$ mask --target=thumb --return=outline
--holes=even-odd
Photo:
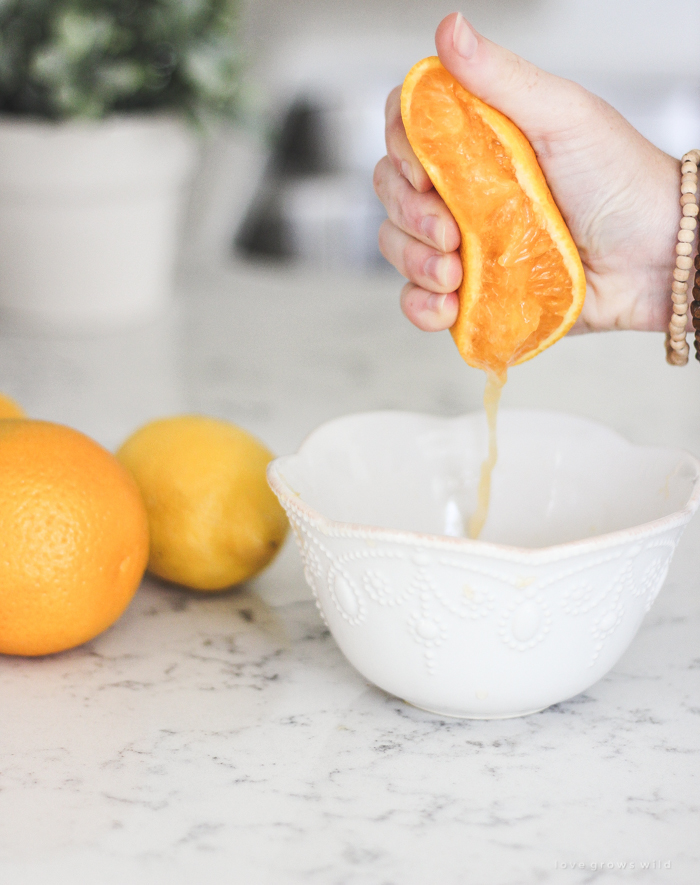
[[[439,57],[444,67],[469,91],[510,118],[531,141],[537,141],[566,126],[568,117],[574,122],[578,116],[577,112],[585,100],[586,91],[574,83],[543,71],[511,52],[479,35],[460,13],[453,13],[444,19],[437,28],[435,42]]]

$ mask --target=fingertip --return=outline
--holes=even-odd
[[[429,292],[411,283],[407,283],[403,288],[401,294],[401,309],[410,322],[423,331],[431,332],[436,331],[443,331],[451,327],[456,320],[459,303],[457,293],[453,292],[444,294]]]
[[[398,158],[398,171],[418,193],[424,193],[430,190],[433,186],[431,181],[421,164],[415,156],[406,138],[406,143],[410,152],[410,157],[406,159]]]
[[[483,49],[483,42],[478,33],[460,12],[451,14],[441,21],[436,31],[435,42],[438,55],[444,66],[456,76],[469,68],[473,63],[482,61]]]

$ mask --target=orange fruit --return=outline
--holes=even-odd
[[[78,431],[49,422],[19,419],[0,421],[0,652],[10,655],[44,655],[68,649],[90,640],[115,622],[128,605],[140,583],[148,555],[148,532],[145,508],[134,480],[109,452]]]
[[[274,456],[261,442],[241,428],[227,421],[199,415],[180,415],[152,421],[135,432],[117,452],[117,457],[133,475],[142,493],[148,513],[151,541],[149,571],[164,579],[201,591],[220,590],[248,579],[264,568],[279,551],[288,529],[288,519],[266,480],[266,467]]]
[[[458,224],[461,234],[460,254],[464,272],[459,291],[459,313],[451,331],[461,355],[471,365],[503,376],[508,367],[527,361],[558,340],[570,329],[582,309],[586,285],[583,268],[575,244],[550,192],[531,145],[511,120],[464,89],[434,56],[415,64],[404,81],[401,99],[402,116],[409,143]]]
[[[8,396],[0,393],[0,419],[11,418],[21,418],[26,416],[22,408],[12,399]]]

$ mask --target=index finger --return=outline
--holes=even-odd
[[[432,188],[432,184],[428,176],[414,152],[407,138],[401,115],[401,87],[399,86],[390,93],[387,100],[385,113],[386,123],[386,137],[387,155],[398,172],[406,178],[418,192],[426,192]]]

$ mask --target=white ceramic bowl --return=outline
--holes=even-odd
[[[463,538],[463,528],[474,508],[480,465],[487,447],[484,413],[453,419],[398,412],[358,413],[329,422],[312,433],[296,455],[276,459],[268,468],[268,480],[289,515],[304,560],[305,574],[333,636],[350,663],[372,683],[414,705],[444,715],[473,718],[496,718],[525,715],[570,697],[592,685],[613,666],[630,643],[664,581],[676,543],[700,501],[700,462],[683,450],[634,446],[606,427],[565,414],[503,409],[498,416],[499,461],[493,475],[491,509],[480,541]]]

